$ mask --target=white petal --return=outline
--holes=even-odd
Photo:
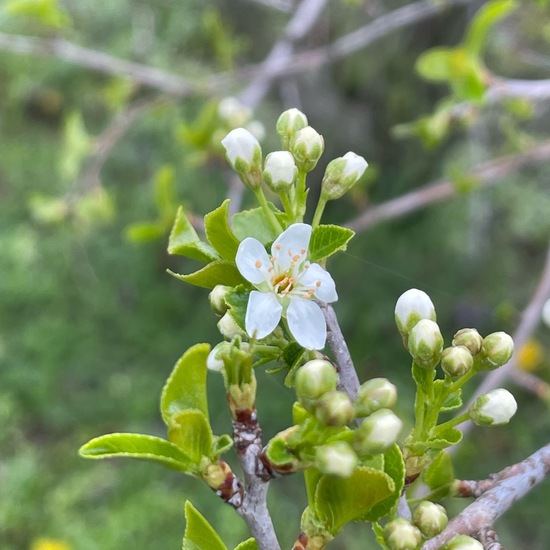
[[[309,289],[313,289],[315,297],[324,302],[329,303],[337,301],[338,297],[335,287],[335,283],[330,274],[318,264],[314,263],[306,267],[299,281],[299,283]]]
[[[287,310],[287,318],[289,329],[296,340],[302,347],[312,350],[319,350],[324,348],[326,340],[326,324],[324,316],[319,306],[313,301],[297,297],[292,297],[291,302]]]
[[[252,291],[250,294],[246,312],[245,323],[246,330],[249,336],[259,339],[263,338],[271,333],[277,326],[281,318],[282,311],[282,307],[273,293],[267,292]]]
[[[271,266],[271,262],[267,253],[263,245],[257,240],[249,236],[241,242],[238,248],[235,261],[238,268],[242,276],[253,284],[259,284],[265,281],[270,281],[270,276],[268,270]]]
[[[287,271],[293,261],[297,265],[303,262],[306,258],[312,231],[312,226],[301,223],[290,225],[274,242],[271,249],[273,257],[275,258],[279,268],[279,272]]]

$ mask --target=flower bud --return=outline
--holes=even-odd
[[[417,550],[422,542],[422,536],[419,529],[403,518],[398,518],[388,523],[384,528],[383,533],[384,539],[390,550]]]
[[[375,378],[365,382],[359,387],[357,397],[354,404],[356,417],[365,417],[382,408],[390,408],[394,406],[397,400],[397,391],[396,386],[384,378]]]
[[[297,176],[298,171],[293,157],[291,153],[287,151],[277,151],[267,155],[265,162],[263,176],[264,180],[269,188],[276,192],[280,192],[290,188]]]
[[[500,388],[491,391],[486,394],[479,396],[470,407],[468,412],[473,422],[480,426],[497,426],[507,424],[517,410],[517,402],[511,393],[505,389]]]
[[[324,138],[319,134],[310,126],[306,126],[297,132],[292,139],[290,145],[290,149],[299,168],[307,172],[309,172],[314,169],[324,150]]]
[[[355,469],[358,463],[358,459],[356,454],[348,443],[341,441],[337,441],[329,444],[317,447],[315,458],[315,467],[325,474],[330,474],[337,475],[341,477],[349,477]]]
[[[395,443],[402,427],[402,422],[390,409],[381,409],[368,416],[355,431],[354,437],[353,446],[357,453],[361,456],[367,456],[382,453]]]
[[[221,342],[212,349],[207,357],[206,365],[209,370],[218,372],[223,370],[224,366],[223,355],[229,353],[231,346],[231,342]]]
[[[401,295],[397,301],[395,308],[395,320],[398,330],[405,339],[414,326],[422,319],[428,319],[436,322],[436,314],[434,306],[428,295],[423,291],[416,289],[410,289]]]
[[[420,366],[429,369],[435,367],[439,360],[443,346],[443,338],[437,323],[428,319],[421,319],[412,329],[409,334],[408,349],[414,360]]]
[[[244,105],[235,97],[226,97],[219,102],[218,107],[218,115],[229,127],[234,128],[241,127],[249,121],[252,115],[252,112],[250,108]]]
[[[216,285],[212,290],[209,295],[209,299],[210,305],[212,309],[216,314],[221,315],[227,312],[228,306],[225,299],[229,291],[233,288],[225,285]]]
[[[228,311],[220,319],[217,324],[218,329],[224,338],[228,340],[232,340],[235,336],[239,336],[244,338],[248,338],[246,332],[238,326],[233,317]]]
[[[444,507],[438,504],[428,501],[423,501],[418,504],[413,513],[413,522],[420,530],[426,538],[432,538],[442,532],[448,523],[448,519],[446,511]]]
[[[444,547],[445,550],[483,550],[483,546],[480,542],[473,538],[466,535],[459,535],[452,538]]]
[[[496,332],[489,335],[483,339],[482,354],[483,361],[480,364],[479,368],[482,370],[493,370],[507,363],[513,355],[514,349],[514,344],[512,339],[506,332]]]
[[[331,363],[325,360],[316,359],[308,362],[298,369],[295,378],[295,388],[297,396],[301,399],[316,400],[326,393],[335,390],[338,380],[338,376],[334,367]]]
[[[456,346],[444,349],[441,355],[441,367],[446,374],[452,377],[460,377],[465,375],[472,369],[474,361],[470,351],[464,346]]]
[[[364,173],[368,165],[364,158],[352,152],[348,152],[342,157],[335,159],[328,164],[322,182],[321,195],[327,200],[333,200],[341,197],[354,186]]]
[[[546,326],[550,328],[550,299],[545,302],[545,303],[542,309],[541,316],[542,320],[546,325]]]
[[[280,116],[276,124],[276,132],[280,135],[282,144],[285,150],[289,150],[289,145],[291,140],[297,132],[308,125],[307,117],[302,112],[295,108],[291,108],[291,109],[284,111]]]
[[[317,402],[315,412],[316,417],[319,422],[327,426],[345,426],[354,418],[354,411],[353,406],[349,397],[346,393],[338,391],[331,391],[322,395]]]
[[[477,355],[481,350],[483,343],[483,339],[475,328],[465,328],[458,331],[454,336],[452,342],[452,346],[463,346],[467,348],[470,352],[472,356]]]
[[[226,156],[228,161],[231,166],[239,175],[244,184],[253,189],[258,188],[261,184],[261,170],[262,154],[261,147],[257,139],[248,131],[243,128],[236,128],[227,134],[227,136],[222,140],[222,144],[226,151]]]

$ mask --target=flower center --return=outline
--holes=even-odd
[[[272,280],[273,288],[274,292],[279,294],[286,295],[292,291],[294,287],[294,281],[293,277],[287,276],[289,275],[285,273],[277,277],[273,277]]]

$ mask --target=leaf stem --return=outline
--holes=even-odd
[[[269,206],[266,198],[261,187],[257,187],[259,188],[254,189],[254,193],[261,207],[275,232],[278,235],[283,232],[283,229],[276,217],[274,213]]]
[[[435,428],[434,433],[435,437],[449,428],[453,427],[469,419],[469,413],[467,412],[441,424]]]

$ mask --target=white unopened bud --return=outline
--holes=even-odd
[[[445,508],[438,504],[428,501],[423,501],[418,504],[413,513],[413,522],[427,538],[432,538],[442,532],[448,522],[448,517]]]
[[[289,145],[291,140],[297,132],[308,125],[308,121],[306,115],[297,109],[292,107],[291,109],[284,111],[280,116],[276,124],[276,132],[280,135],[282,144],[284,149],[288,151]]]
[[[541,316],[543,322],[550,328],[550,299],[545,302],[545,303],[542,309]]]
[[[327,200],[333,200],[341,197],[354,186],[364,173],[368,165],[364,158],[352,152],[348,152],[342,157],[335,159],[328,164],[322,182],[321,194]]]
[[[417,550],[419,547],[422,540],[422,535],[419,529],[403,518],[398,518],[385,525],[383,533],[384,539],[390,550]]]
[[[206,365],[209,370],[218,372],[223,370],[224,366],[223,355],[229,352],[231,345],[229,342],[221,342],[212,349],[207,357]]]
[[[225,285],[216,285],[212,290],[209,295],[209,300],[212,310],[219,315],[222,315],[227,312],[228,306],[225,300],[227,293],[233,288]]]
[[[235,97],[226,97],[219,102],[218,107],[218,116],[225,121],[229,127],[233,128],[240,127],[247,123],[250,119],[252,115],[252,112],[250,108],[244,105]]]
[[[267,155],[265,162],[263,176],[266,183],[273,191],[278,192],[282,191],[291,187],[297,177],[298,171],[293,157],[291,153],[287,151],[277,151]]]
[[[314,169],[324,150],[324,138],[310,126],[306,126],[297,132],[292,139],[290,145],[290,149],[298,166],[304,171],[309,172]]]
[[[464,346],[457,346],[444,349],[441,355],[441,367],[445,373],[452,377],[460,377],[465,375],[472,369],[474,362],[473,358],[469,350]]]
[[[365,382],[359,387],[357,397],[354,404],[356,417],[362,417],[367,416],[382,408],[390,408],[394,406],[397,400],[397,391],[396,386],[384,378],[375,378]]]
[[[222,144],[226,151],[226,156],[228,161],[231,166],[240,176],[243,183],[253,189],[261,186],[261,172],[262,154],[261,147],[258,141],[249,131],[242,128],[236,128],[227,134],[227,136],[222,140]]]
[[[443,346],[443,339],[438,325],[434,321],[427,319],[421,319],[413,328],[409,333],[408,348],[416,364],[427,369],[435,367],[440,358]]]
[[[402,428],[402,422],[390,409],[380,409],[372,414],[364,420],[360,426],[355,430],[353,446],[360,456],[367,456],[382,453],[395,443]]]
[[[483,339],[483,344],[481,352],[482,356],[482,360],[479,367],[482,370],[490,370],[495,369],[507,363],[513,355],[514,349],[514,344],[511,336],[504,332],[496,332],[489,335]]]
[[[452,346],[463,346],[467,348],[470,352],[472,356],[477,355],[481,350],[483,343],[483,339],[476,329],[472,328],[466,328],[458,331],[454,336],[452,342]]]
[[[421,319],[428,319],[432,321],[436,321],[436,315],[435,308],[430,298],[425,292],[413,288],[402,294],[397,301],[395,308],[395,319],[397,327],[400,333],[405,337]]]
[[[238,326],[233,317],[229,312],[226,312],[217,323],[217,327],[220,332],[227,340],[231,340],[237,336],[248,338],[246,332]]]
[[[358,464],[358,460],[357,456],[349,444],[342,441],[338,441],[316,448],[315,465],[322,473],[327,474],[337,475],[341,477],[347,477],[351,476]]]
[[[338,391],[331,391],[322,395],[317,402],[315,410],[316,417],[319,422],[327,426],[344,426],[350,423],[354,416],[354,411],[353,406],[349,397],[346,393]]]
[[[297,370],[295,381],[295,388],[297,395],[300,399],[315,400],[319,398],[324,394],[335,389],[338,381],[338,375],[333,365],[325,360],[317,359],[308,362]]]
[[[497,426],[507,424],[517,411],[517,402],[511,393],[507,389],[500,388],[491,391],[486,394],[479,396],[471,406],[468,412],[473,422],[478,425],[483,426]]]
[[[473,538],[466,535],[459,535],[452,538],[444,547],[445,550],[483,550],[483,546],[480,542]]]

